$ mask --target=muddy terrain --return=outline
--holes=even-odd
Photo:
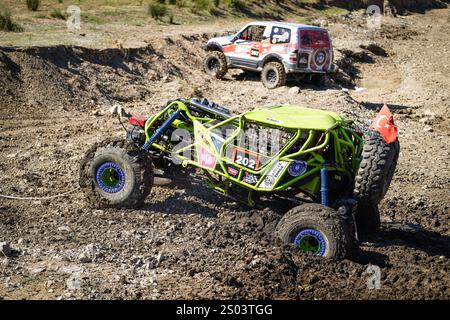
[[[333,299],[450,299],[450,121],[448,116],[450,79],[450,9],[440,9],[421,14],[384,18],[381,30],[369,31],[362,13],[352,13],[322,21],[332,33],[340,72],[322,89],[308,83],[292,81],[285,87],[270,91],[263,87],[257,74],[232,70],[223,81],[208,78],[201,70],[204,54],[201,44],[215,34],[235,30],[236,26],[230,24],[213,33],[206,25],[202,32],[160,36],[144,47],[99,49],[67,46],[19,48],[0,47],[0,194],[41,199],[23,200],[0,198],[0,241],[5,254],[0,254],[0,298],[9,299],[141,299],[221,298]],[[361,250],[353,259],[335,262],[297,253],[273,239],[273,230],[280,216],[271,210],[250,209],[198,185],[170,188],[154,187],[142,210],[91,210],[78,189],[78,161],[91,144],[108,136],[124,136],[122,126],[105,111],[117,102],[136,115],[148,116],[174,97],[208,97],[237,113],[268,105],[286,103],[336,111],[367,125],[384,103],[389,105],[400,130],[401,151],[397,171],[390,189],[381,205],[382,229],[372,240],[361,244]],[[372,291],[367,286],[369,264],[381,267],[381,287]],[[67,196],[49,199],[44,198],[73,190]]]

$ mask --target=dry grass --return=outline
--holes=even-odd
[[[342,12],[333,8],[328,8],[324,10],[310,9],[306,10],[298,5],[298,0],[285,0],[282,7],[277,4],[276,0],[269,0],[262,6],[260,2],[255,0],[221,0],[217,3],[213,0],[186,0],[166,1],[167,15],[154,19],[148,13],[148,4],[156,0],[42,0],[37,11],[28,10],[25,1],[11,0],[1,0],[4,7],[9,9],[17,24],[23,27],[24,32],[15,34],[0,32],[0,45],[33,45],[74,44],[94,46],[106,45],[117,37],[116,33],[126,36],[132,34],[138,40],[144,32],[151,32],[155,29],[178,26],[180,33],[184,30],[184,26],[193,26],[201,24],[216,23],[231,25],[251,20],[260,20],[265,15],[267,19],[286,20],[294,22],[310,22],[314,16],[324,16]],[[67,30],[66,19],[69,15],[66,10],[70,4],[75,4],[81,8],[81,29],[74,33]],[[317,0],[302,0],[301,2],[313,5]],[[78,34],[87,35],[83,38]]]

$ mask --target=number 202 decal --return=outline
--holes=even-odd
[[[256,160],[247,158],[242,156],[243,155],[237,155],[235,162],[237,164],[239,164],[251,169],[255,169],[256,165]]]
[[[233,152],[233,161],[237,164],[253,170],[257,170],[259,168],[260,160],[260,155],[258,154],[245,149],[239,148],[235,148]]]

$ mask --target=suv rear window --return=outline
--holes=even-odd
[[[301,30],[300,33],[300,46],[304,48],[329,48],[330,46],[330,42],[327,31],[317,30]]]
[[[291,31],[289,28],[285,28],[274,26],[271,33],[270,40],[272,44],[289,43],[290,43],[291,35]]]

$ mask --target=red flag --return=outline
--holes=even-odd
[[[381,109],[371,126],[371,128],[376,129],[380,133],[383,138],[388,144],[392,143],[396,141],[398,136],[398,130],[394,123],[393,117],[386,103]]]

